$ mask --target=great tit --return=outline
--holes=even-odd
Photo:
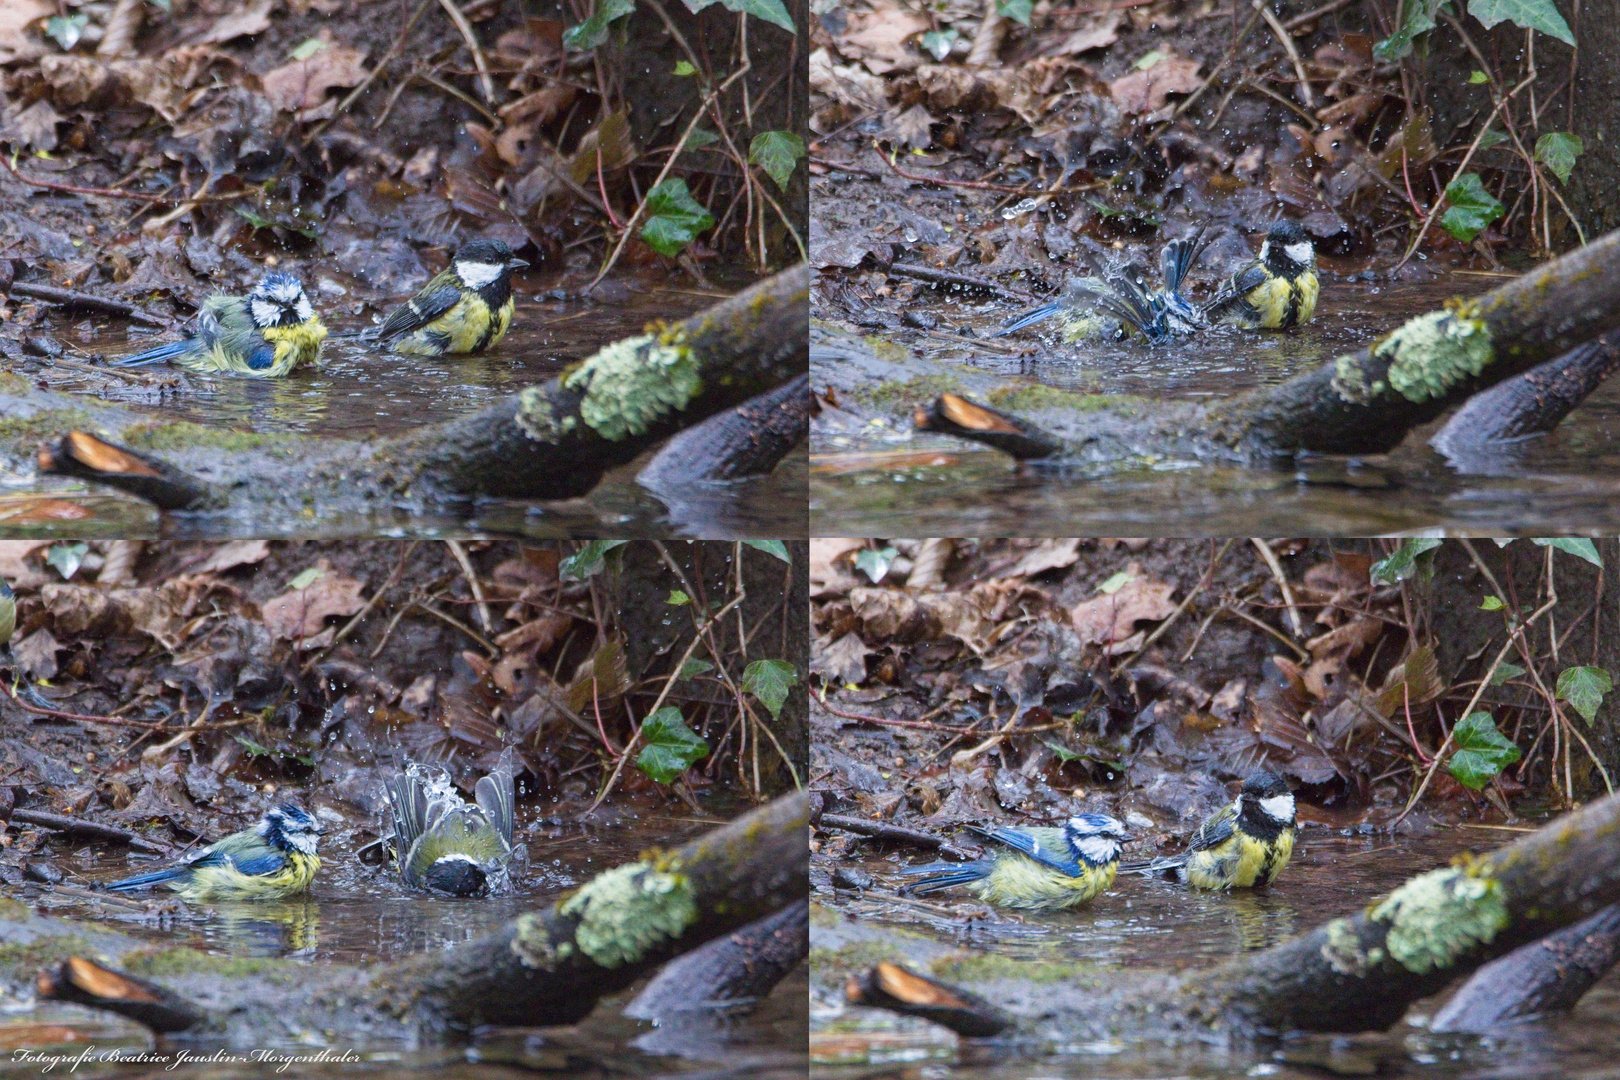
[[[1063,340],[1072,343],[1099,337],[1124,337],[1135,331],[1154,344],[1169,340],[1173,335],[1190,334],[1208,324],[1201,309],[1181,293],[1181,286],[1209,241],[1205,237],[1207,225],[1200,225],[1191,236],[1167,242],[1159,255],[1163,290],[1156,292],[1146,288],[1144,272],[1134,264],[1110,271],[1094,265],[1092,275],[1068,279],[1059,299],[1026,312],[1004,327],[996,336],[1008,334],[1060,313]]]
[[[434,277],[411,299],[389,314],[377,331],[378,339],[395,353],[431,355],[479,352],[498,343],[508,331],[515,309],[511,286],[511,271],[530,265],[514,256],[505,242],[478,238],[459,247],[446,269]]]
[[[1257,257],[1236,271],[1220,286],[1203,308],[1204,315],[1212,323],[1226,322],[1247,329],[1284,329],[1309,322],[1314,315],[1320,288],[1313,243],[1308,233],[1297,223],[1284,220],[1272,225]]]
[[[476,781],[474,806],[462,800],[443,769],[412,762],[387,784],[393,837],[391,843],[402,881],[407,887],[458,896],[478,896],[510,890],[509,863],[512,857],[514,786],[510,759],[505,755],[492,773]]]
[[[270,809],[255,826],[229,835],[174,866],[111,883],[105,887],[111,891],[126,892],[162,884],[188,901],[250,899],[279,899],[304,892],[321,864],[316,852],[318,838],[325,830],[312,815],[289,802]]]
[[[298,277],[285,271],[274,271],[266,275],[245,298],[219,294],[207,298],[199,312],[194,333],[185,339],[111,362],[118,367],[142,366],[166,361],[200,373],[231,373],[264,378],[281,378],[300,366],[318,364],[327,329],[315,312]]]
[[[1190,837],[1185,855],[1125,867],[1130,872],[1170,872],[1184,882],[1200,889],[1248,888],[1273,882],[1290,860],[1297,835],[1294,797],[1282,777],[1263,769],[1248,777],[1235,800],[1208,817]]]
[[[16,607],[15,596],[8,582],[0,577],[0,650],[9,649],[9,642],[14,633],[16,624]]]
[[[967,863],[938,862],[910,869],[905,873],[922,877],[902,891],[919,896],[959,885],[996,906],[1028,910],[1058,910],[1083,905],[1111,886],[1116,874],[1121,844],[1128,841],[1123,824],[1109,815],[1085,814],[1070,818],[1061,828],[971,827],[973,831],[1010,849]]]

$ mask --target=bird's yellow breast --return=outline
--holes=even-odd
[[[1118,864],[1111,862],[1099,867],[1084,867],[1080,876],[1071,876],[1018,854],[1009,854],[999,856],[989,876],[967,887],[987,902],[1003,907],[1032,910],[1053,910],[1077,906],[1086,903],[1113,885]]]
[[[1319,277],[1313,269],[1300,276],[1297,286],[1299,295],[1297,323],[1304,324],[1313,317],[1319,294]]]
[[[225,339],[218,340],[210,349],[177,358],[175,362],[192,370],[208,373],[230,373],[262,378],[277,378],[285,376],[300,366],[319,364],[321,344],[329,332],[317,317],[302,323],[289,327],[271,327],[261,331],[263,338],[275,347],[273,362],[266,368],[253,368],[248,365],[247,356]]]
[[[293,851],[287,853],[287,863],[277,872],[264,875],[246,875],[229,863],[195,868],[191,873],[168,883],[168,887],[189,901],[216,899],[276,899],[299,894],[306,890],[320,865],[320,857]]]
[[[1222,843],[1212,848],[1191,853],[1186,868],[1186,881],[1196,887],[1206,889],[1245,888],[1273,881],[1290,860],[1295,840],[1295,829],[1285,828],[1275,840],[1269,843],[1239,830]]]
[[[493,346],[503,338],[510,326],[515,309],[515,300],[510,298],[499,308],[492,311],[482,297],[473,292],[464,292],[460,300],[439,318],[397,341],[392,347],[398,353],[469,353]],[[437,346],[439,339],[444,342],[442,349]]]

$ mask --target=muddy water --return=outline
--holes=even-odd
[[[1620,1076],[1613,1049],[1620,1044],[1620,976],[1611,973],[1568,1018],[1520,1026],[1485,1037],[1431,1034],[1425,1027],[1439,1000],[1419,1002],[1391,1032],[1352,1036],[1312,1036],[1252,1047],[1191,1049],[1135,1044],[1125,1030],[1114,1040],[1018,1053],[1008,1047],[962,1046],[945,1030],[880,1012],[843,1006],[841,987],[851,968],[884,957],[926,964],[934,957],[967,949],[1015,959],[1092,962],[1123,968],[1202,968],[1240,952],[1266,947],[1338,915],[1349,914],[1410,876],[1443,865],[1456,852],[1497,846],[1517,834],[1467,827],[1437,831],[1421,838],[1345,837],[1309,827],[1285,875],[1268,890],[1222,894],[1195,893],[1171,883],[1123,875],[1112,890],[1076,913],[1011,915],[994,912],[962,892],[927,897],[940,903],[891,902],[891,891],[879,887],[863,898],[842,890],[815,897],[826,909],[812,916],[811,1013],[813,1075],[824,1079],[892,1077],[898,1080],[1032,1080],[1047,1077],[1313,1077],[1352,1075],[1410,1078],[1591,1078]],[[899,860],[875,859],[860,864],[875,879],[892,882]],[[867,1047],[877,1047],[864,1064],[856,1061]]]
[[[260,433],[284,432],[347,439],[392,435],[482,409],[591,355],[604,344],[640,332],[651,319],[681,319],[732,294],[730,288],[707,291],[634,286],[625,303],[595,305],[547,298],[552,282],[533,276],[516,282],[517,309],[511,332],[493,352],[469,357],[404,357],[381,351],[354,336],[372,321],[333,313],[333,308],[354,307],[355,296],[317,300],[332,333],[323,350],[324,367],[277,380],[198,376],[163,366],[137,370],[182,378],[179,388],[111,384],[65,371],[51,374],[51,388],[70,391],[94,388],[105,401],[154,409],[173,419]],[[634,483],[643,461],[615,470],[587,498],[560,503],[482,502],[473,519],[412,516],[324,520],[313,531],[326,535],[455,530],[546,537],[603,531],[701,536],[802,535],[805,531],[806,456],[800,449],[768,476],[696,491],[683,504],[667,505]],[[62,334],[70,358],[83,362],[96,351],[112,358],[142,351],[170,337],[129,331],[121,324]],[[157,518],[122,500],[84,503],[95,516],[68,524],[73,535],[156,535]],[[45,534],[63,528],[46,522],[14,535]],[[180,526],[206,530],[229,528],[229,524],[203,522]],[[289,522],[288,531],[310,535],[310,522]]]
[[[1411,434],[1391,455],[1354,462],[1330,460],[1277,470],[1212,467],[1176,460],[1110,471],[1016,466],[1007,456],[942,436],[881,429],[856,453],[816,455],[811,464],[812,532],[829,535],[1060,535],[1124,529],[1135,535],[1363,534],[1436,530],[1515,532],[1611,532],[1620,527],[1620,486],[1614,478],[1620,459],[1620,385],[1597,390],[1551,437],[1533,441],[1492,463],[1489,475],[1461,475],[1426,444],[1438,424]],[[1446,297],[1480,293],[1503,280],[1488,276],[1458,275],[1413,285],[1328,279],[1315,321],[1284,335],[1222,330],[1157,349],[1138,344],[1064,346],[1039,324],[1014,339],[1039,345],[1033,356],[1017,356],[901,330],[893,338],[923,355],[1024,384],[1182,400],[1218,399],[1285,379],[1363,345],[1413,315],[1437,308]],[[996,328],[1014,311],[1007,303],[965,302],[931,308],[945,328]]]
[[[212,902],[157,915],[160,894],[132,903],[62,894],[31,885],[17,893],[40,912],[81,922],[92,920],[161,948],[188,947],[219,956],[293,959],[317,968],[330,964],[363,965],[448,948],[492,931],[517,914],[544,905],[606,868],[636,859],[647,847],[679,844],[722,822],[652,816],[603,826],[556,820],[526,832],[530,870],[515,896],[451,902],[408,892],[393,876],[360,865],[354,854],[371,834],[331,827],[321,845],[323,864],[306,899],[269,902]],[[480,1032],[469,1047],[402,1052],[398,1045],[352,1046],[362,1061],[347,1068],[382,1077],[416,1077],[427,1067],[479,1080],[544,1073],[582,1077],[747,1075],[773,1079],[804,1076],[807,988],[802,970],[786,979],[754,1014],[706,1027],[663,1029],[620,1015],[637,988],[602,1003],[589,1018],[573,1028]],[[40,1045],[38,1040],[7,1043],[9,1012],[19,1021],[68,1024],[101,1047],[143,1045],[145,1036],[123,1021],[66,1006],[8,1010],[0,1001],[0,1073],[7,1070],[10,1045]],[[151,860],[131,860],[124,850],[97,845],[55,862],[74,886],[107,881],[156,866]],[[152,1070],[122,1070],[104,1065],[91,1069],[95,1076],[153,1076]],[[258,1066],[216,1070],[216,1076],[272,1075]],[[310,1066],[280,1075],[333,1075]],[[40,1070],[14,1066],[17,1075]]]

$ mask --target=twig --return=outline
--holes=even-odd
[[[175,381],[171,378],[147,376],[137,372],[127,372],[114,367],[101,366],[59,357],[42,361],[47,368],[77,372],[96,377],[110,377],[122,381],[128,385],[149,386],[171,384]]]
[[[14,281],[9,288],[10,294],[41,300],[67,307],[76,307],[103,311],[123,316],[155,326],[164,327],[168,325],[167,321],[125,302],[101,297],[79,291],[60,288],[50,285]]]
[[[918,182],[976,190],[992,191],[1010,194],[1026,194],[1032,189],[1028,184],[1017,187],[981,181],[951,180],[924,176],[905,172],[889,156],[884,154],[875,138],[873,144],[874,151],[889,167],[895,173],[902,178]]]
[[[455,97],[476,110],[488,120],[493,127],[498,127],[501,123],[498,117],[483,105],[460,89],[438,78],[432,72],[416,71],[414,77],[422,80]]]
[[[1325,15],[1330,14],[1354,3],[1357,0],[1332,0],[1330,2],[1310,11],[1293,17],[1282,25],[1291,32]]]
[[[14,809],[10,815],[11,821],[21,824],[32,825],[58,832],[94,839],[124,843],[133,848],[155,854],[167,856],[173,853],[173,847],[156,844],[128,830],[82,819],[69,817],[48,812],[26,809]]]
[[[479,75],[481,88],[486,102],[493,105],[495,101],[495,91],[485,58],[472,27],[453,0],[439,0],[440,4],[457,28],[471,51]]]
[[[1024,303],[1039,303],[1041,298],[1024,290],[1000,285],[983,278],[940,269],[896,262],[885,265],[883,269],[887,273],[937,284],[954,285],[977,288]]]
[[[500,655],[501,650],[462,622],[432,606],[422,599],[411,602],[413,606],[442,621],[465,634],[479,644],[492,658]]]
[[[896,727],[955,734],[959,735],[972,732],[978,723],[964,727],[955,727],[932,723],[924,719],[909,721],[846,711],[831,705],[823,696],[817,698],[820,707],[832,715],[852,721],[869,723],[880,726]],[[923,716],[938,715],[946,710],[941,708]]]
[[[1313,659],[1306,649],[1274,627],[1235,606],[1229,604],[1224,608],[1234,616],[1248,622],[1279,640],[1293,650],[1300,659],[1308,663]]]
[[[403,553],[396,567],[389,578],[362,607],[334,636],[332,643],[311,657],[301,668],[302,673],[308,673],[319,661],[323,659],[364,620],[387,592],[395,585],[402,574],[406,562],[419,544],[421,540],[413,540]]]
[[[1266,540],[1259,538],[1250,538],[1270,569],[1278,585],[1285,603],[1295,639],[1304,637],[1304,629],[1293,593],[1278,559]]]
[[[1315,103],[1308,76],[1301,57],[1291,35],[1287,29],[1266,4],[1262,4],[1259,9],[1261,16],[1273,31],[1289,57],[1296,71],[1306,107],[1314,109]]]
[[[421,0],[390,48],[359,84],[341,100],[332,116],[323,121],[306,136],[302,143],[307,146],[337,120],[367,89],[371,84],[404,49],[407,37],[418,20],[433,0]]]
[[[458,540],[448,539],[445,543],[458,563],[468,581],[472,593],[474,597],[481,624],[486,634],[493,633],[493,624],[488,604],[485,598],[475,570],[465,549]]]
[[[1205,80],[1186,98],[1176,107],[1171,116],[1172,121],[1191,107],[1226,67],[1235,56],[1239,47],[1260,17],[1263,5],[1255,4],[1255,11],[1236,36],[1220,61]]]

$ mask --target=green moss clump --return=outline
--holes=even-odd
[[[944,957],[931,965],[931,974],[946,981],[985,982],[1001,979],[1012,979],[1035,983],[1061,983],[1082,988],[1100,988],[1107,982],[1104,970],[1093,964],[1070,961],[1040,961],[985,954]]]
[[[1391,957],[1416,974],[1446,969],[1479,946],[1490,942],[1510,921],[1498,882],[1483,873],[1450,868],[1423,874],[1402,885],[1369,912],[1370,919],[1388,924],[1385,944]]]
[[[120,963],[121,970],[135,976],[159,978],[196,974],[206,974],[224,977],[242,977],[272,974],[289,966],[281,962],[268,959],[221,956],[203,953],[187,948],[177,948],[160,951],[134,952],[126,955]]]
[[[1367,405],[1387,390],[1387,383],[1382,379],[1376,379],[1369,382],[1360,357],[1352,354],[1338,357],[1334,362],[1334,373],[1331,386],[1341,399],[1356,405]]]
[[[1111,409],[1132,413],[1136,412],[1136,400],[1124,395],[1093,394],[1038,385],[1002,387],[990,392],[986,399],[995,408],[1016,413],[1050,409],[1060,409],[1073,412],[1092,412]]]
[[[1487,323],[1448,311],[1428,313],[1412,319],[1375,345],[1371,351],[1372,357],[1388,361],[1387,381],[1390,387],[1410,401],[1418,403],[1443,397],[1464,380],[1480,375],[1495,357]]]
[[[209,448],[235,452],[252,450],[288,443],[294,438],[286,434],[263,434],[216,428],[185,421],[177,421],[163,424],[140,424],[124,429],[119,436],[119,441],[133,449],[151,452],[171,452],[197,448]]]
[[[960,380],[950,375],[931,375],[900,382],[888,382],[859,390],[856,395],[873,406],[886,409],[899,407],[909,409],[922,404],[941,394],[962,392]]]
[[[704,389],[698,361],[690,348],[667,332],[659,337],[645,336],[621,340],[603,348],[563,378],[563,385],[584,394],[579,406],[580,417],[593,431],[613,442],[643,433],[673,412],[682,411]]]
[[[579,919],[573,938],[581,951],[598,965],[609,969],[637,961],[658,946],[681,936],[699,916],[691,884],[674,859],[642,861],[604,872],[563,901],[558,908],[559,915]]]
[[[26,378],[11,372],[0,372],[0,393],[15,395],[24,395],[32,391],[32,383]]]
[[[524,966],[553,972],[559,963],[573,955],[574,949],[572,942],[563,941],[553,945],[546,921],[541,915],[531,912],[519,916],[514,925],[514,935],[509,947]]]
[[[88,413],[80,409],[72,408],[57,410],[44,410],[29,416],[0,419],[0,441],[43,440],[63,435],[72,430],[95,429],[95,423]]]
[[[1384,960],[1384,950],[1376,946],[1369,950],[1364,950],[1358,936],[1349,920],[1341,918],[1330,921],[1326,926],[1327,940],[1320,950],[1323,957],[1337,973],[1361,977]]]
[[[901,363],[910,359],[911,355],[908,349],[897,343],[877,336],[869,335],[861,339],[877,358],[892,363]]]

